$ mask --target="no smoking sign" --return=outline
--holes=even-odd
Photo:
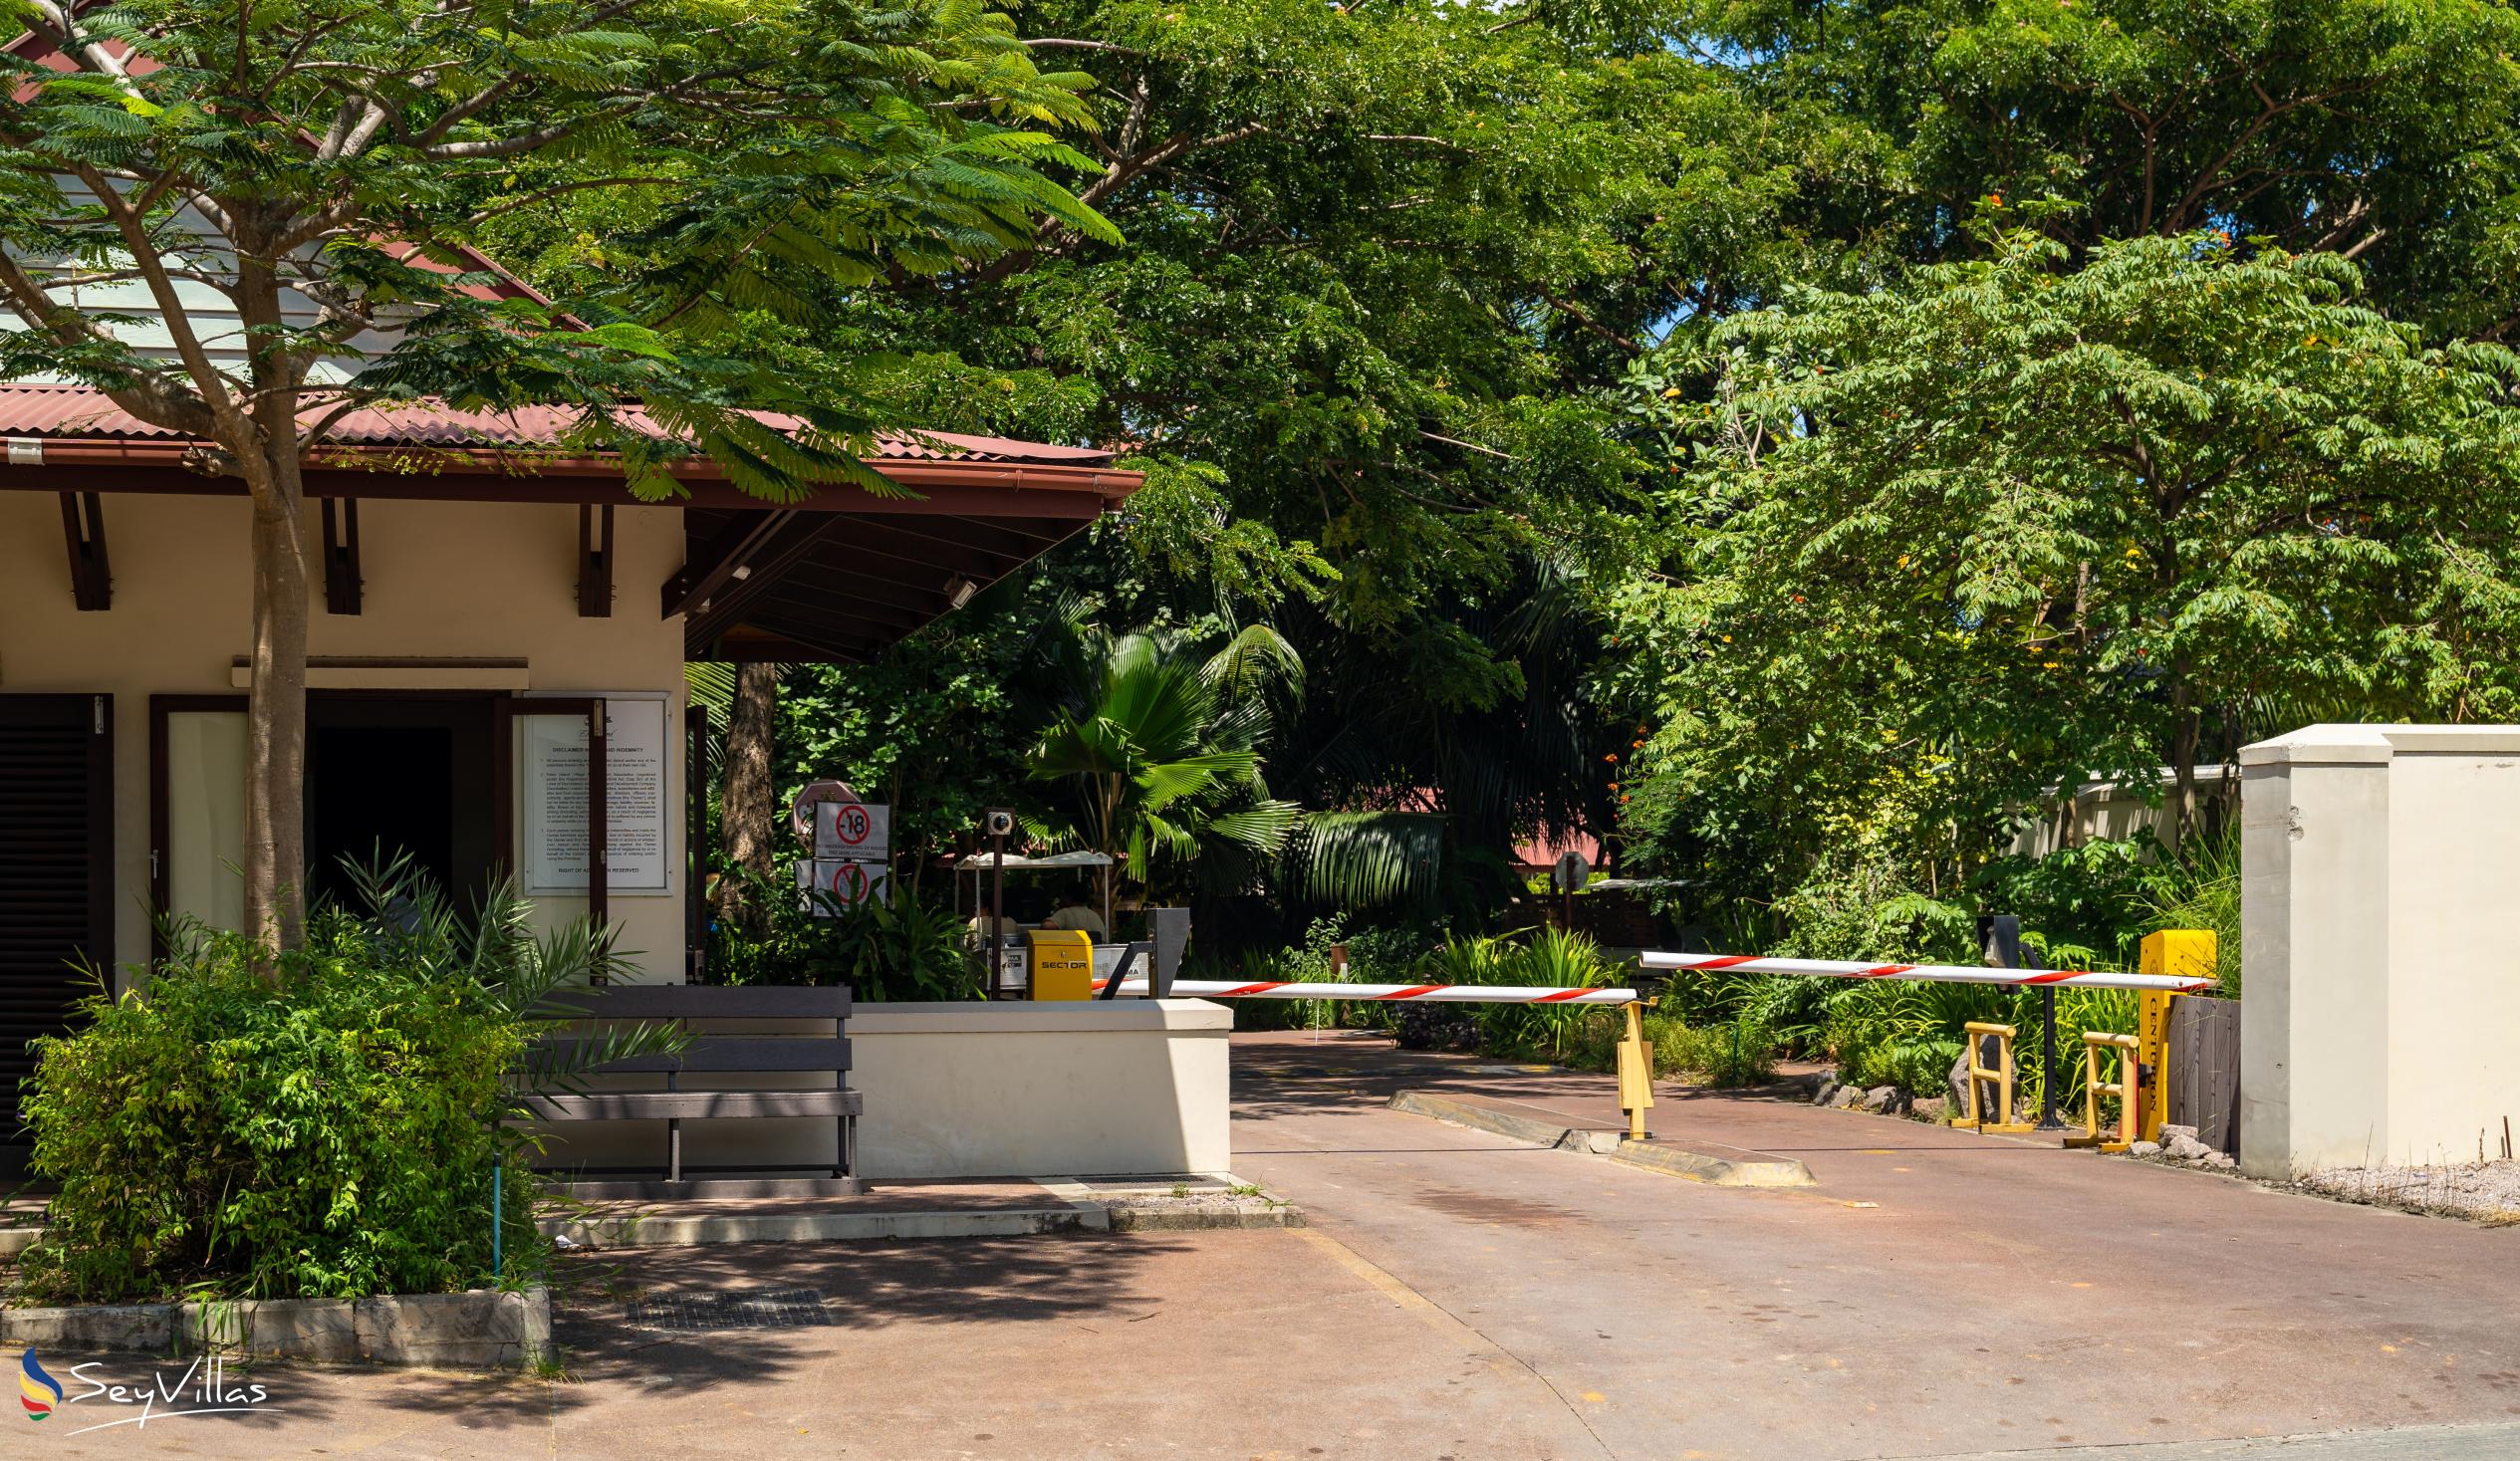
[[[796,864],[801,893],[810,890],[809,908],[819,915],[827,915],[837,909],[853,907],[871,899],[881,903],[889,903],[889,868],[885,862],[842,859],[821,859]]]

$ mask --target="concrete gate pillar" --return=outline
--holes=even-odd
[[[2505,1116],[2520,1124],[2520,726],[2316,725],[2242,750],[2243,952],[2240,1167],[2253,1175],[2282,1177],[2311,1169],[2379,1163],[2439,1163],[2499,1154]]]

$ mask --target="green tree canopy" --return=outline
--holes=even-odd
[[[1878,269],[1977,252],[1968,224],[1982,200],[2062,199],[2073,206],[2040,219],[2041,230],[2079,251],[2108,240],[2209,229],[2272,239],[2294,252],[2335,251],[2362,262],[2371,297],[2395,313],[2447,333],[2506,337],[2520,325],[2520,276],[2512,269],[2520,210],[2520,15],[2496,0],[1935,0],[1891,6],[1811,5],[1800,0],[1714,0],[1685,6],[1676,27],[1769,115],[1824,114],[1847,140],[1803,166],[1789,216],[1824,249],[1838,240]]]
[[[1991,236],[1992,258],[1924,269],[1895,290],[1810,293],[1717,330],[1707,349],[1669,355],[1639,376],[1642,417],[1670,443],[1676,473],[1664,498],[1669,578],[1637,583],[1625,597],[1626,680],[1656,725],[1631,809],[1665,849],[1718,849],[1732,875],[1789,887],[1822,857],[1874,838],[1922,884],[1965,877],[2009,841],[2011,819],[2059,784],[2173,765],[2184,830],[2199,756],[2320,716],[2491,719],[2520,713],[2520,677],[2504,651],[2520,621],[2520,413],[2510,403],[2520,362],[2497,346],[2434,348],[2365,304],[2353,264],[2195,235],[2102,243],[2074,270],[2055,242],[2021,229]]]

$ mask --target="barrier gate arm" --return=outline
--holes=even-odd
[[[1628,1140],[1648,1140],[1643,1112],[1652,1105],[1652,1045],[1643,1038],[1640,997],[1636,989],[1532,986],[1413,985],[1281,981],[1251,982],[1175,980],[1170,989],[1175,996],[1212,998],[1339,999],[1373,1002],[1512,1003],[1623,1006],[1625,1034],[1617,1047],[1617,1075],[1620,1106],[1628,1118]],[[1149,981],[1129,974],[1134,945],[1109,980],[1098,982],[1098,998],[1109,999],[1116,994],[1144,995]]]
[[[2214,981],[2209,977],[2125,972],[2015,969],[1973,965],[1877,963],[1855,960],[1833,960],[1647,951],[1639,961],[1647,969],[1711,972],[1717,970],[1857,979],[1890,979],[2041,987],[2126,989],[2196,993],[2212,989]]]

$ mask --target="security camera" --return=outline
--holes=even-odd
[[[1014,814],[1009,809],[987,809],[984,813],[984,827],[987,835],[995,839],[1013,835],[1015,824]]]

